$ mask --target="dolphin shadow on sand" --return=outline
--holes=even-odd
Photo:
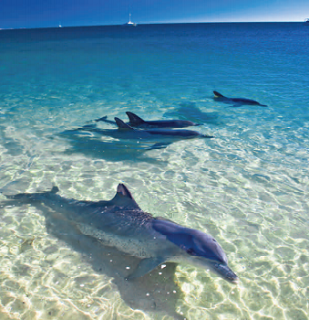
[[[131,162],[143,162],[161,165],[167,164],[167,162],[159,158],[154,154],[152,157],[147,155],[147,151],[164,147],[164,145],[155,148],[152,143],[137,143],[134,141],[120,141],[114,140],[103,141],[98,138],[98,136],[90,132],[75,130],[68,130],[59,134],[59,137],[69,143],[71,147],[66,149],[63,153],[68,154],[80,153],[95,159],[103,159],[107,161],[116,162],[128,161]]]
[[[264,107],[267,107],[267,105],[260,104],[260,103],[254,100],[249,99],[245,98],[229,98],[223,95],[216,91],[213,91],[214,95],[214,100],[217,101],[227,104],[230,104],[230,107],[240,107],[244,105],[252,105]]]
[[[181,103],[178,107],[166,112],[164,115],[166,117],[178,117],[181,119],[186,119],[200,125],[204,124],[215,125],[221,125],[223,124],[222,120],[219,120],[219,114],[216,112],[204,112],[199,109],[193,102],[188,102],[186,103]]]
[[[174,142],[182,140],[197,138],[213,138],[213,136],[205,135],[193,130],[181,129],[168,129],[164,128],[140,129],[135,129],[128,125],[118,118],[115,117],[115,121],[119,129],[103,129],[97,128],[96,124],[88,125],[75,129],[65,131],[60,134],[63,136],[71,136],[78,135],[83,132],[84,132],[94,138],[96,134],[99,137],[113,138],[116,143],[120,141],[128,141],[128,145],[135,145],[135,149],[141,149],[145,150],[160,149],[164,148]]]
[[[229,282],[236,283],[238,279],[237,275],[229,268],[227,258],[223,250],[213,237],[200,231],[184,227],[164,218],[154,217],[149,213],[144,212],[135,201],[132,195],[125,185],[119,183],[115,197],[108,201],[79,201],[62,197],[58,194],[59,188],[53,187],[51,191],[38,193],[21,193],[13,195],[6,195],[11,205],[29,204],[37,207],[45,215],[48,232],[67,243],[75,250],[85,255],[86,260],[90,262],[95,270],[112,277],[123,299],[134,308],[165,311],[176,319],[184,319],[175,310],[176,300],[181,297],[180,289],[174,282],[175,264],[183,261],[201,268],[210,270]],[[165,292],[177,293],[171,300],[165,296]]]

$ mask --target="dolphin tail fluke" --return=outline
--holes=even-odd
[[[227,98],[218,92],[217,91],[213,91],[214,94],[216,98]]]
[[[162,257],[157,257],[153,258],[147,258],[142,260],[137,267],[130,275],[126,277],[126,280],[130,280],[136,278],[141,277],[145,275],[150,272],[162,263],[166,261],[166,258]]]
[[[51,190],[46,192],[38,193],[21,193],[14,195],[5,195],[8,199],[15,200],[26,202],[30,201],[28,202],[36,201],[40,200],[42,196],[45,196],[49,194],[55,194],[59,192],[59,188],[57,186],[53,186]]]
[[[100,122],[100,121],[115,125],[116,123],[113,121],[107,119],[107,116],[106,116],[93,120],[96,122]]]
[[[122,129],[123,131],[123,129],[128,130],[134,130],[133,128],[125,123],[120,119],[116,117],[114,118],[116,123],[118,127],[118,129]]]
[[[96,129],[96,124],[88,124],[86,125],[85,125],[79,128],[71,130],[72,131],[90,131],[94,129]]]
[[[107,116],[104,116],[100,118],[93,120],[96,122],[102,121],[106,121],[107,120]]]
[[[131,112],[126,112],[127,115],[129,119],[131,126],[138,126],[146,122],[141,118],[135,114]]]
[[[201,135],[202,138],[214,138],[214,136],[206,135]]]

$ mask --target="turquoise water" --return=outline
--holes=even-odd
[[[0,319],[293,319],[308,319],[309,253],[308,150],[309,140],[309,61],[308,50],[309,28],[299,23],[141,25],[134,28],[116,27],[98,27],[0,31],[0,186],[6,193],[46,191],[57,184],[63,197],[95,201],[112,198],[119,182],[125,183],[143,210],[213,235],[226,252],[231,267],[240,278],[237,287],[208,272],[188,265],[169,265],[133,282],[123,281],[122,271],[136,262],[132,257],[124,257],[113,249],[100,246],[88,237],[75,237],[75,225],[66,225],[58,214],[43,207],[4,205],[5,197],[1,194],[0,239]],[[151,145],[89,135],[77,136],[62,135],[63,131],[85,125],[102,116],[126,118],[125,111],[131,111],[148,120],[179,118],[202,123],[196,130],[204,134],[215,135],[214,139],[181,140],[161,149],[148,150]],[[213,89],[227,96],[254,99],[269,107],[247,106],[235,108],[213,100]],[[114,128],[108,124],[99,123],[100,128]]]

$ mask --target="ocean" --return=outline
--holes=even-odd
[[[309,57],[308,52],[309,28],[302,23],[204,23],[193,24],[139,25],[135,27],[111,26],[0,31],[0,189],[0,310],[0,319],[70,319],[79,320],[102,319],[185,319],[260,320],[283,319],[306,320],[309,313],[309,197],[308,161],[309,157]],[[183,264],[167,264],[134,281],[124,281],[123,273],[134,264],[134,258],[121,255],[112,248],[101,246],[89,236],[80,236],[74,225],[69,224],[57,213],[41,205],[21,205],[7,201],[4,194],[46,191],[57,185],[62,197],[95,201],[112,199],[120,182],[125,184],[143,210],[212,235],[226,252],[230,266],[239,278],[239,284],[233,285],[206,270]],[[161,148],[153,148],[153,144],[94,135],[90,130],[75,135],[72,129],[94,124],[103,129],[114,129],[112,124],[93,121],[103,116],[127,120],[125,111],[130,111],[147,120],[181,119],[201,123],[195,130],[215,138],[180,140]],[[233,106],[214,99],[213,89],[228,97],[241,97],[256,100],[269,107],[253,105]]]

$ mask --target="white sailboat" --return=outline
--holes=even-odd
[[[137,24],[132,22],[131,19],[131,13],[129,13],[129,21],[124,25],[129,26],[137,26]]]

